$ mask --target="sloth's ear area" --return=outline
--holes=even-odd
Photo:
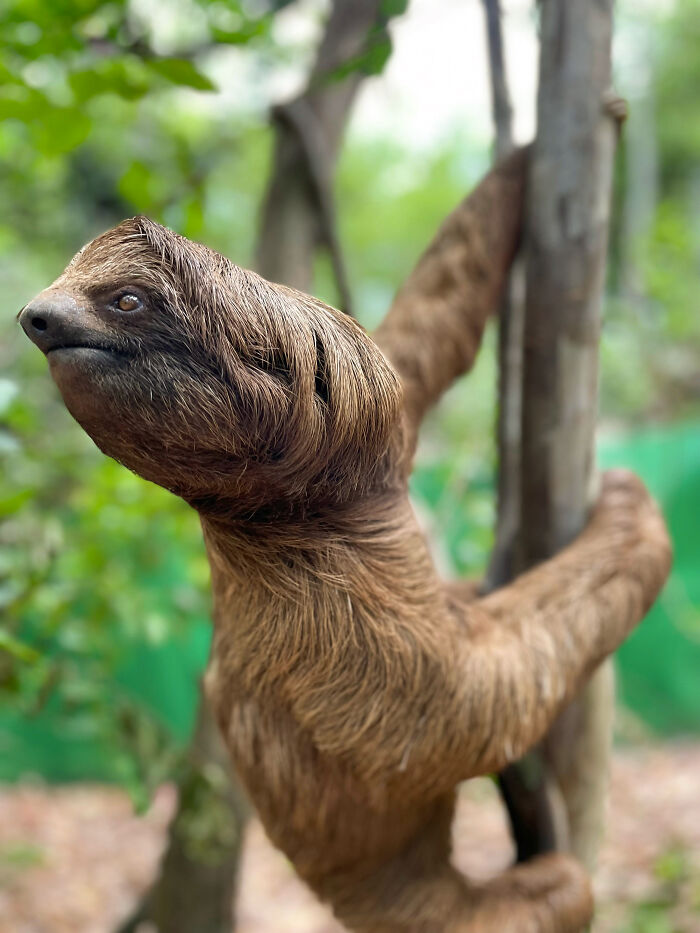
[[[134,224],[152,252],[160,261],[162,265],[176,276],[178,289],[193,298],[196,302],[211,306],[221,304],[221,286],[231,286],[231,279],[237,268],[230,260],[214,250],[200,243],[192,241],[143,215],[133,218]]]
[[[170,253],[176,239],[182,239],[178,234],[166,227],[144,215],[138,215],[125,222],[133,226],[134,232],[143,236],[147,242],[156,252],[160,252],[164,254]]]
[[[149,244],[156,248],[167,234],[169,231],[164,226],[144,215],[138,215],[125,222],[133,225],[135,232],[139,233],[145,237]]]
[[[355,321],[335,310],[316,319],[314,328],[315,360],[313,383],[317,403],[325,411],[331,433],[331,446],[334,453],[372,473],[378,459],[384,455],[397,429],[402,403],[400,382],[391,366],[373,341]]]
[[[197,246],[175,232],[143,215],[133,218],[134,226],[143,237],[156,255],[160,258],[162,262],[170,267],[178,274],[182,274],[199,265],[200,264],[193,261]]]

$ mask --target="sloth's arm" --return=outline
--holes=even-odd
[[[474,190],[447,218],[412,273],[398,292],[391,308],[374,337],[401,377],[409,426],[415,431],[423,415],[456,378],[470,368],[477,354],[486,320],[497,305],[520,236],[528,149],[521,149],[493,169]]]
[[[460,736],[449,736],[464,755],[465,776],[495,771],[517,759],[540,739],[554,719],[600,662],[613,652],[648,611],[669,573],[671,549],[663,518],[640,481],[627,472],[605,474],[601,495],[587,528],[569,547],[504,588],[469,606],[454,608],[466,630],[460,642],[458,662],[461,682],[457,704]]]

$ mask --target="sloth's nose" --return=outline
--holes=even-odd
[[[76,300],[69,293],[56,289],[48,289],[32,300],[19,314],[19,322],[27,336],[45,353],[57,348],[74,345],[85,328],[80,324]]]

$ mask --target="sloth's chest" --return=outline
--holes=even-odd
[[[226,739],[237,772],[272,842],[284,851],[301,875],[309,882],[331,870],[337,871],[397,849],[414,832],[421,819],[417,809],[403,813],[402,795],[395,789],[368,783],[356,774],[351,764],[340,756],[330,756],[319,751],[309,734],[279,705],[266,703],[264,699],[236,697],[230,705]]]

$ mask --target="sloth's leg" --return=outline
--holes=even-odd
[[[493,169],[464,201],[448,216],[414,270],[399,291],[390,310],[374,336],[402,378],[409,433],[412,440],[425,412],[455,379],[470,368],[477,353],[487,318],[497,305],[520,236],[528,150],[523,149],[516,152]]]
[[[583,868],[569,856],[562,854],[546,855],[510,869],[486,885],[473,885],[449,864],[449,827],[427,825],[405,850],[364,877],[336,885],[331,901],[338,917],[354,933],[581,933],[592,915],[592,899],[589,879]]]
[[[585,531],[562,552],[490,595],[453,612],[457,622],[452,649],[454,684],[434,715],[440,716],[440,734],[461,759],[461,778],[495,771],[515,760],[536,743],[598,664],[617,648],[652,605],[670,569],[670,545],[663,519],[641,482],[631,474],[619,471],[605,475],[599,500]]]
[[[592,919],[593,901],[589,878],[583,867],[572,857],[559,853],[537,857],[512,868],[481,889],[477,889],[472,895],[476,902],[472,917],[462,926],[455,926],[454,933],[553,933],[582,933]]]

